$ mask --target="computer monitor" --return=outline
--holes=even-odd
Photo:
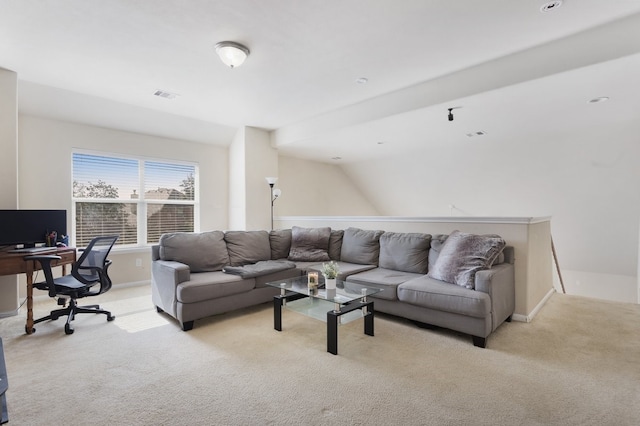
[[[67,210],[0,210],[0,246],[9,246],[22,245],[25,247],[33,247],[37,244],[46,242],[46,235],[53,231],[57,232],[58,239],[67,234]]]

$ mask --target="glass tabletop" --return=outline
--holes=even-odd
[[[332,289],[328,290],[323,288],[324,282],[320,281],[320,288],[311,291],[308,286],[308,279],[306,275],[303,276],[265,283],[269,286],[301,294],[317,299],[343,304],[369,296],[381,292],[382,289],[340,280],[336,279],[336,289]]]

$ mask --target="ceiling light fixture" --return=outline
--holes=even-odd
[[[552,1],[548,2],[541,6],[540,11],[544,13],[556,10],[562,5],[563,1],[561,0],[554,0],[556,1]]]
[[[223,41],[216,44],[215,47],[216,51],[223,63],[231,68],[236,68],[243,64],[250,52],[246,46],[232,41]]]
[[[609,97],[603,96],[604,97],[599,97],[591,99],[587,102],[592,103],[599,103],[604,102],[609,100]]]
[[[360,77],[355,80],[356,83],[361,84],[366,84],[368,82],[368,78],[364,77]]]

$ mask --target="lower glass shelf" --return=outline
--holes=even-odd
[[[334,310],[335,307],[335,303],[324,300],[312,298],[303,298],[292,301],[287,301],[285,307],[289,310],[294,311],[321,321],[326,322],[327,312]],[[339,324],[345,324],[358,319],[363,318],[364,315],[361,309],[357,309],[342,315],[339,319]]]

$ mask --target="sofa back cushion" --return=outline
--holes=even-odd
[[[292,229],[291,247],[289,252],[288,259],[292,261],[304,261],[311,262],[316,261],[320,262],[330,260],[328,251],[331,232],[331,227],[308,228],[293,226]]]
[[[269,238],[269,232],[261,230],[262,231],[228,231],[224,234],[224,238],[227,244],[227,250],[231,266],[240,266],[248,264],[252,264],[257,262],[271,259],[271,250]]]
[[[376,264],[377,266],[380,252],[380,245],[379,240],[384,231],[376,230],[365,230],[349,227],[344,232],[340,258],[341,261],[346,262],[360,264]]]
[[[284,229],[282,230],[274,230],[270,231],[269,238],[271,249],[271,259],[274,260],[280,259],[284,259],[288,257],[291,245],[292,235],[291,229]]]
[[[473,290],[475,286],[475,275],[477,271],[490,268],[493,263],[506,245],[504,240],[499,235],[479,235],[463,233],[458,231],[453,231],[446,239],[442,245],[438,257],[428,275],[433,278],[450,283],[456,284]]]
[[[331,231],[329,243],[329,256],[331,260],[339,261],[341,257],[341,250],[343,239],[344,234],[344,230],[332,230]]]
[[[428,273],[428,256],[431,238],[431,235],[420,233],[406,233],[384,232],[380,238],[380,246],[379,267],[387,269],[411,273],[424,274]]]
[[[160,259],[164,260],[177,261],[188,265],[192,272],[218,271],[222,269],[224,265],[230,264],[223,232],[219,231],[210,231],[208,232],[192,233],[180,232],[163,234],[160,239],[159,244],[159,251]]]

